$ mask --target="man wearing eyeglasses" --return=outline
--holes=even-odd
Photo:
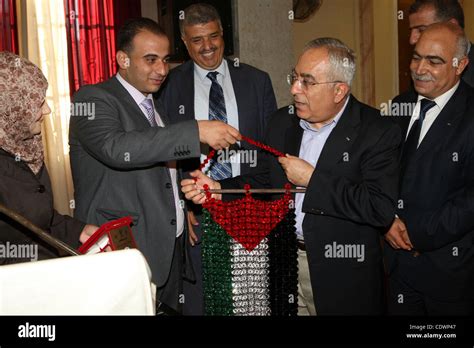
[[[200,205],[205,199],[200,190],[207,183],[211,189],[243,188],[244,183],[250,183],[252,187],[279,188],[289,181],[295,186],[306,188],[306,193],[297,193],[295,197],[296,231],[298,242],[298,294],[299,315],[378,315],[384,313],[383,288],[383,267],[380,237],[393,221],[395,212],[398,182],[398,159],[401,141],[401,132],[398,126],[380,116],[378,111],[356,100],[351,94],[351,85],[355,72],[355,58],[352,50],[340,41],[332,38],[319,38],[308,43],[289,77],[294,104],[281,109],[271,118],[265,139],[265,143],[288,155],[280,158],[261,153],[258,159],[258,168],[251,174],[221,181],[213,181],[198,171],[191,173],[198,181],[182,180],[182,190],[188,198]]]
[[[225,122],[239,130],[242,134],[262,142],[269,116],[278,109],[271,81],[267,73],[241,62],[224,59],[224,48],[223,29],[220,17],[216,9],[208,4],[200,3],[191,5],[184,10],[184,18],[180,22],[181,35],[191,60],[177,67],[170,72],[167,82],[160,92],[160,100],[173,123],[191,120],[206,120],[215,119]],[[203,315],[203,299],[200,244],[201,230],[199,224],[201,211],[199,207],[192,207],[190,209],[190,241],[193,246],[190,250],[196,277],[195,283],[185,281],[184,292],[184,315]],[[248,173],[253,164],[240,161],[238,154],[239,150],[257,152],[255,148],[245,142],[225,153],[236,153],[229,158],[218,153],[216,157],[224,160],[213,164],[210,169],[210,175],[215,179],[222,179]],[[199,160],[187,160],[181,164],[185,172],[199,168]],[[201,147],[202,158],[209,153],[209,147]]]

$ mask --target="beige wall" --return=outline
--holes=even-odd
[[[303,23],[294,22],[293,27],[293,45],[295,57],[298,57],[306,43],[314,38],[323,37],[334,37],[341,40],[354,50],[357,56],[360,55],[358,34],[359,30],[358,19],[358,0],[323,0],[323,4],[317,13],[312,16],[309,20]],[[360,96],[359,75],[360,70],[359,68],[353,86],[353,92],[356,97]]]
[[[293,34],[292,22],[288,14],[292,7],[292,0],[235,0],[234,5],[235,21],[235,56],[245,63],[252,65],[269,73],[270,75],[279,107],[288,105],[292,100],[286,78],[292,67],[294,59],[292,46]]]
[[[294,50],[296,57],[300,53],[305,43],[313,38],[328,36],[340,39],[355,51],[357,57],[361,56],[360,47],[361,40],[359,24],[359,0],[324,0],[320,9],[310,20],[304,23],[295,22],[293,26]],[[375,78],[375,107],[379,107],[381,103],[393,98],[398,93],[398,61],[397,36],[396,0],[373,0],[374,19],[374,44]],[[360,66],[358,63],[356,78],[353,85],[353,93],[357,98],[361,98],[363,86],[361,84]]]
[[[466,33],[469,38],[472,41],[470,42],[474,41],[474,0],[465,0],[463,1],[463,5],[465,16],[465,27]]]
[[[141,0],[141,13],[143,17],[145,17],[158,21],[158,14],[157,1],[155,0]]]
[[[397,0],[374,0],[374,32],[375,48],[374,52],[375,56],[375,97],[376,101],[375,106],[379,108],[381,103],[385,103],[397,95],[399,90],[398,83],[398,24],[396,15],[397,7]]]

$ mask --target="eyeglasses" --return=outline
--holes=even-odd
[[[308,90],[311,86],[318,85],[336,83],[344,83],[341,81],[334,81],[320,82],[310,81],[306,78],[302,78],[298,76],[294,70],[289,74],[287,76],[287,81],[290,86],[294,86],[293,85],[297,80],[300,85],[300,87],[304,90]]]

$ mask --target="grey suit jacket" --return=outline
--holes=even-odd
[[[96,85],[83,86],[74,96],[75,110],[81,110],[77,105],[86,106],[95,111],[92,117],[76,115],[71,116],[70,129],[70,154],[75,193],[75,217],[90,223],[100,224],[124,216],[131,216],[134,221],[133,232],[139,249],[145,256],[150,266],[155,284],[159,287],[164,285],[169,275],[176,237],[176,212],[170,174],[165,161],[185,159],[200,156],[200,147],[197,121],[187,121],[179,124],[152,128],[142,112],[131,96],[115,77]],[[169,122],[159,103],[154,103],[165,125]]]

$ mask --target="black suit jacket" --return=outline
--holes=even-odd
[[[259,141],[263,141],[266,125],[271,114],[277,110],[277,105],[270,77],[267,73],[246,64],[240,63],[237,67],[232,60],[227,60],[238,109],[239,129],[242,134]],[[194,62],[191,60],[170,71],[169,77],[158,95],[166,113],[172,123],[195,119],[194,102]],[[199,168],[199,159],[181,162],[180,164],[184,170],[194,170]],[[250,164],[241,164],[241,174],[249,173]],[[241,149],[255,149],[243,141],[241,145]]]
[[[399,127],[380,116],[378,111],[359,102],[352,95],[346,109],[325,144],[306,192],[302,210],[306,213],[303,223],[303,229],[317,314],[338,315],[381,314],[383,310],[383,268],[380,238],[386,227],[393,221],[397,194],[398,160],[401,138]],[[271,119],[264,142],[282,152],[298,156],[303,134],[299,118],[291,111],[295,109],[291,106],[280,109]],[[288,180],[276,157],[261,153],[256,170],[252,174],[222,181],[222,188],[241,188],[246,181],[253,187],[265,187],[282,188]],[[354,258],[331,258],[326,256],[327,246],[340,245],[364,245],[364,262],[359,262]]]
[[[413,252],[395,251],[386,244],[386,251],[390,273],[396,272],[416,289],[435,299],[448,301],[474,299],[474,126],[474,90],[461,81],[460,86],[441,112],[426,135],[411,162],[408,163],[400,186],[398,215],[406,224],[409,237],[416,250],[420,252],[420,256],[415,257]],[[416,93],[409,92],[396,97],[393,102],[415,103],[417,99]],[[411,114],[397,119],[406,134]]]

